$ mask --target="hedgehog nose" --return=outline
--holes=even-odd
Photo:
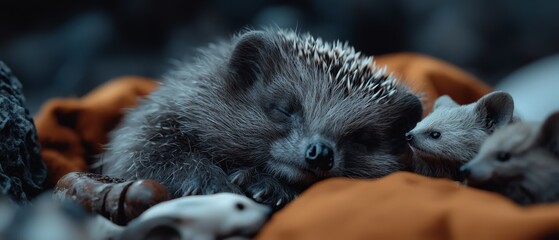
[[[334,153],[332,148],[326,144],[322,143],[315,143],[308,146],[306,151],[306,155],[305,157],[306,161],[311,168],[318,168],[325,171],[329,170],[333,167]]]
[[[406,141],[411,142],[413,140],[414,136],[414,135],[409,132],[405,134],[405,137]]]

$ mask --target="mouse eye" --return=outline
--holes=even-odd
[[[235,204],[236,209],[240,211],[241,211],[245,209],[245,205],[239,202]]]
[[[510,153],[503,151],[499,151],[496,156],[497,160],[501,162],[505,162],[509,160],[511,156],[510,157]]]
[[[434,139],[439,139],[441,137],[441,133],[437,131],[433,131],[429,133],[429,136]]]

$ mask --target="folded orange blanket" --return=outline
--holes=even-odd
[[[154,80],[140,77],[121,77],[100,87],[82,98],[53,99],[44,104],[35,119],[35,123],[42,150],[42,157],[47,167],[48,173],[47,187],[53,187],[59,179],[67,173],[74,171],[87,171],[89,165],[93,164],[93,158],[102,151],[102,145],[108,141],[107,134],[118,124],[126,109],[135,106],[139,97],[146,95],[155,89],[158,85]]]
[[[423,95],[424,116],[429,113],[435,100],[442,95],[450,95],[458,104],[466,104],[474,102],[479,98],[491,91],[490,87],[470,74],[452,65],[428,56],[412,53],[397,53],[382,56],[375,58],[376,64],[380,66],[386,65],[389,72],[393,72],[416,93]]]
[[[306,191],[295,201],[273,216],[256,238],[269,240],[280,239],[306,239],[378,239],[435,240],[439,239],[476,240],[555,239],[559,238],[559,204],[542,205],[530,207],[521,207],[499,195],[463,186],[449,180],[429,178],[410,173],[399,172],[377,180],[354,180],[341,178],[326,180],[318,183]]]

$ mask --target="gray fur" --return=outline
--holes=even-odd
[[[461,169],[469,174],[466,180],[468,185],[498,192],[521,204],[552,202],[559,201],[559,153],[559,145],[559,111],[549,117],[544,124],[528,123],[514,123],[496,132],[485,141],[476,157]],[[500,159],[499,155],[508,154],[508,158]]]
[[[441,96],[435,101],[433,112],[416,125],[414,129],[409,132],[413,138],[408,142],[412,150],[411,164],[413,171],[426,176],[450,178],[456,180],[460,179],[459,169],[461,165],[467,162],[475,156],[484,140],[497,128],[501,127],[513,122],[514,103],[512,98],[507,92],[493,92],[484,96],[474,103],[460,106],[448,96]],[[431,135],[437,131],[441,137],[435,138]]]
[[[336,43],[325,43],[308,35],[298,35],[294,32],[276,29],[266,29],[262,31],[248,31],[201,51],[200,56],[192,62],[183,64],[167,75],[160,88],[154,92],[137,108],[129,112],[118,129],[113,133],[103,160],[105,174],[132,179],[155,179],[168,187],[175,197],[186,195],[226,192],[243,193],[260,202],[274,206],[284,205],[314,182],[328,177],[339,176],[358,178],[380,177],[401,169],[401,161],[407,151],[404,135],[420,119],[422,107],[418,99],[392,77],[373,65],[370,57],[362,56],[346,44]],[[330,171],[309,168],[305,162],[305,148],[315,140],[332,144],[334,151],[334,165]]]

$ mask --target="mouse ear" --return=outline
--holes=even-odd
[[[475,110],[483,119],[485,123],[485,127],[492,133],[496,127],[500,127],[508,124],[513,121],[514,103],[512,97],[508,93],[500,91],[496,91],[486,95],[479,99],[475,104]]]
[[[250,86],[259,79],[267,79],[273,69],[271,64],[279,58],[276,53],[277,49],[273,44],[272,40],[262,31],[250,31],[238,37],[228,63],[232,73],[228,83],[236,90],[241,90]]]
[[[442,95],[444,96],[441,96],[435,101],[433,109],[436,109],[442,106],[447,107],[458,107],[459,105],[459,104],[455,102],[452,98],[447,95]]]
[[[543,146],[549,150],[559,159],[559,112],[555,112],[555,113],[551,115],[546,119],[541,128],[538,139],[538,142]]]

